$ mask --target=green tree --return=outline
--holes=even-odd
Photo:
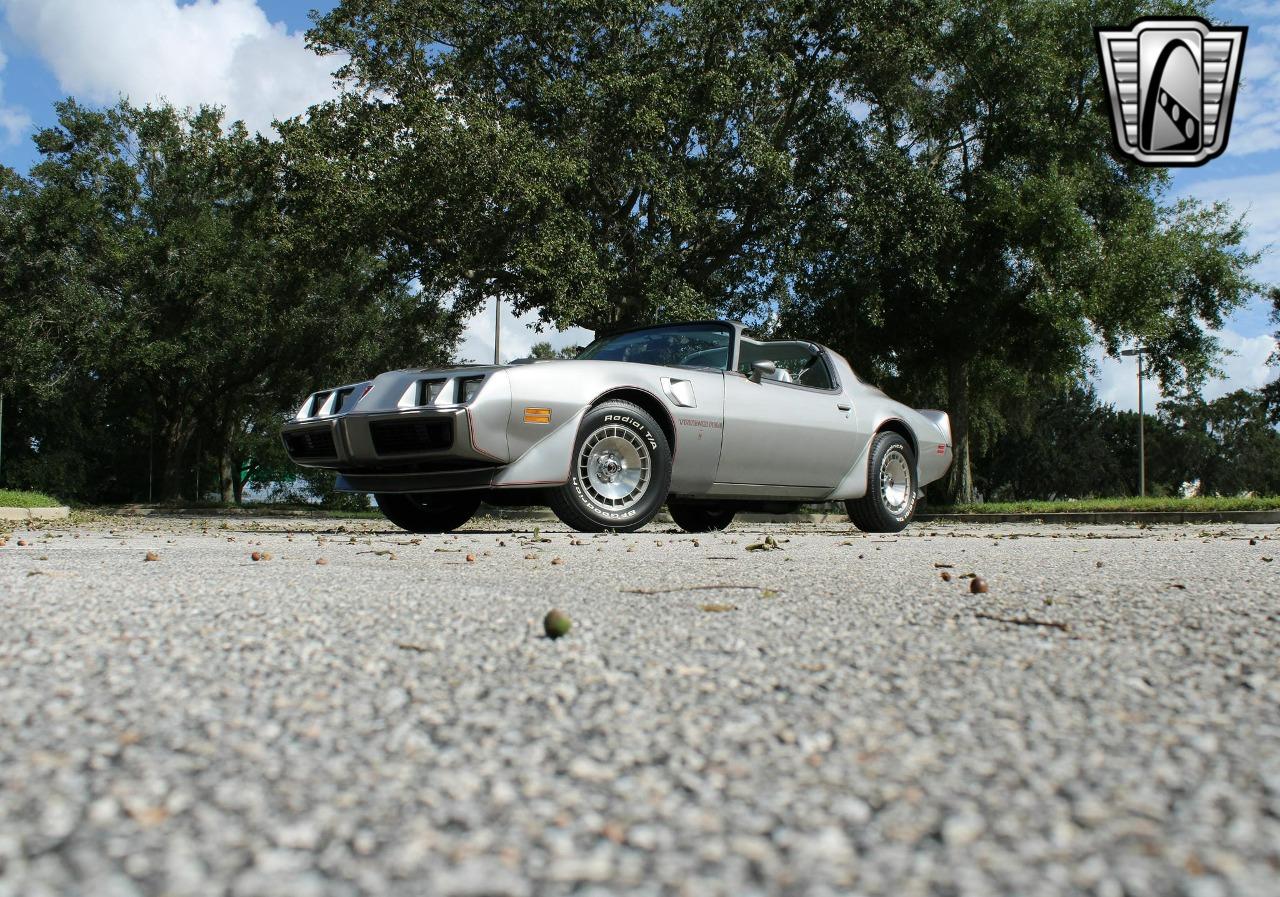
[[[1036,407],[1028,409],[1021,426],[1012,426],[992,443],[988,451],[974,456],[974,481],[986,500],[1055,499],[1121,495],[1129,492],[1129,460],[1118,456],[1113,438],[1118,431],[1117,416],[1112,407],[1100,405],[1092,388],[1077,383],[1057,393],[1038,394],[1034,400]]]
[[[532,345],[529,354],[531,358],[542,360],[573,358],[579,353],[574,346],[559,350],[553,348],[549,341],[540,341]]]
[[[1245,491],[1271,495],[1280,494],[1280,436],[1271,419],[1268,399],[1263,392],[1241,389],[1207,403],[1196,396],[1167,400],[1160,405],[1160,418],[1180,433],[1176,462],[1186,471],[1185,481],[1199,480],[1203,494],[1234,495]]]
[[[318,19],[308,38],[317,50],[350,55],[340,74],[353,80],[358,89],[314,114],[304,158],[341,159],[346,167],[337,183],[366,208],[366,234],[380,237],[383,253],[404,259],[424,280],[441,278],[456,287],[459,306],[471,311],[492,294],[507,298],[518,313],[534,309],[546,320],[600,329],[627,323],[703,316],[716,311],[749,316],[775,303],[792,288],[784,257],[807,220],[825,214],[825,203],[845,186],[826,176],[828,160],[861,131],[847,84],[911,68],[910,36],[938,23],[929,4],[754,2],[744,0],[494,3],[471,0],[348,0]]]
[[[1019,426],[1012,426],[974,459],[974,482],[988,500],[1080,498],[1138,494],[1138,414],[1099,404],[1091,389],[1075,385],[1057,394],[1037,398],[1038,407]],[[1264,390],[1239,390],[1209,402],[1192,395],[1162,401],[1158,414],[1144,416],[1147,492],[1155,496],[1177,495],[1184,483],[1199,482],[1203,494],[1280,494],[1280,436],[1271,420],[1269,399]]]
[[[1136,165],[1114,152],[1091,31],[1094,24],[1125,23],[1145,13],[1197,13],[1199,4],[1099,2],[1030,3],[994,0],[945,4],[946,26],[931,37],[923,66],[909,83],[869,104],[871,176],[853,158],[843,177],[853,187],[811,230],[797,257],[797,302],[782,313],[783,329],[823,333],[865,369],[916,404],[938,404],[950,413],[957,454],[948,490],[953,501],[973,498],[972,440],[987,444],[1004,429],[1011,407],[1056,391],[1087,368],[1087,350],[1098,339],[1111,354],[1130,339],[1154,347],[1153,370],[1166,388],[1195,388],[1211,370],[1219,347],[1211,332],[1259,287],[1246,274],[1256,257],[1243,250],[1244,228],[1225,206],[1167,200],[1167,172]]]
[[[160,498],[178,497],[196,445],[217,460],[221,493],[234,498],[236,450],[255,422],[279,414],[320,383],[362,378],[384,362],[443,360],[457,335],[456,320],[441,309],[436,297],[416,289],[381,259],[361,248],[313,239],[321,224],[293,212],[279,144],[249,135],[239,123],[225,127],[218,109],[181,112],[169,107],[90,109],[71,100],[58,104],[58,124],[35,136],[42,157],[26,180],[7,178],[0,224],[16,234],[3,266],[17,301],[1,326],[8,372],[59,409],[95,427],[99,408],[111,407],[115,429],[131,428],[123,453],[136,452],[141,431],[155,445]],[[62,442],[89,458],[100,449],[97,439],[117,448],[109,431],[74,433],[64,426],[53,441],[37,437],[30,451],[39,454]]]

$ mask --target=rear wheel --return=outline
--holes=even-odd
[[[846,506],[850,518],[857,528],[866,532],[898,532],[905,528],[914,514],[918,489],[915,456],[906,439],[895,431],[885,431],[875,435],[869,455],[867,493],[863,498],[847,501]]]
[[[666,499],[670,481],[671,456],[665,434],[650,415],[637,405],[622,400],[609,400],[588,410],[583,419],[573,453],[569,481],[563,486],[549,490],[547,502],[558,518],[573,529],[588,532],[637,530],[647,524],[657,513]]]
[[[480,494],[471,492],[448,493],[374,494],[380,511],[394,524],[410,532],[423,534],[448,532],[462,526],[473,516],[481,501]]]
[[[726,529],[734,519],[736,513],[733,509],[672,502],[668,502],[667,508],[675,523],[684,531],[696,533],[720,531]]]

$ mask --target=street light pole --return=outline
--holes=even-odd
[[[1121,351],[1121,356],[1136,356],[1137,364],[1138,392],[1138,443],[1139,465],[1139,489],[1140,497],[1145,497],[1145,462],[1144,429],[1143,382],[1143,355],[1149,352],[1149,348],[1141,346]]]
[[[495,296],[495,326],[494,357],[494,365],[500,364],[500,337],[501,315],[501,296]]]
[[[1143,356],[1140,352],[1136,357],[1137,362],[1139,431],[1138,443],[1139,459],[1139,475],[1140,497],[1145,497],[1145,460],[1144,427],[1143,386]]]

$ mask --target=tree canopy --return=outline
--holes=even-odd
[[[113,495],[109,484],[131,471],[135,479],[147,469],[136,460],[155,450],[160,497],[176,497],[194,439],[220,456],[223,477],[230,480],[235,445],[252,420],[278,414],[323,380],[362,377],[370,366],[396,359],[445,360],[452,324],[434,299],[414,290],[375,256],[360,249],[322,255],[304,241],[307,219],[286,215],[279,146],[235,126],[224,127],[220,111],[209,107],[183,114],[170,107],[91,109],[70,100],[58,105],[58,125],[35,136],[42,157],[26,179],[7,172],[0,216],[7,236],[3,275],[23,301],[7,304],[3,326],[5,381],[22,385],[10,406],[40,437],[9,454],[11,464],[36,463],[57,455],[65,441],[81,455],[63,488]],[[90,452],[94,432],[118,453],[97,469]],[[92,474],[102,478],[95,490],[86,483]]]
[[[359,88],[314,117],[328,156],[347,160],[346,183],[366,194],[386,245],[424,270],[459,280],[460,301],[472,308],[495,293],[550,320],[592,327],[703,316],[714,311],[751,316],[792,289],[781,253],[841,185],[826,176],[830,158],[850,152],[862,129],[846,87],[865,70],[905,71],[903,30],[924,32],[936,18],[929,4],[728,2],[506,3],[502,2],[345,2],[318,20],[309,38],[317,50],[350,54],[341,73]]]

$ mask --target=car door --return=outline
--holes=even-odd
[[[723,441],[716,482],[730,484],[834,488],[848,471],[855,458],[858,443],[852,404],[826,365],[833,388],[821,388],[764,377],[758,383],[734,370],[725,374]]]

